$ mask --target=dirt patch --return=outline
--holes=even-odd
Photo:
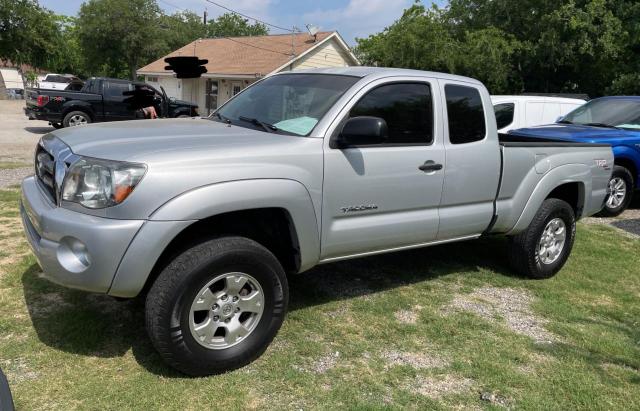
[[[513,401],[504,396],[499,393],[493,392],[482,392],[480,396],[481,400],[482,400],[496,406],[507,408],[512,408]]]
[[[6,360],[2,362],[2,368],[10,384],[14,384],[26,381],[37,379],[39,375],[27,362],[24,358],[17,358],[12,360]]]
[[[465,311],[473,313],[490,322],[496,322],[502,319],[508,328],[517,333],[531,338],[538,343],[550,343],[556,341],[557,337],[548,331],[544,327],[548,321],[534,314],[530,307],[534,297],[528,291],[509,288],[482,287],[469,294],[460,294],[456,295],[450,305],[446,306],[443,311],[445,314],[460,311]]]
[[[30,175],[34,174],[33,167],[26,167],[22,168],[0,169],[0,190],[15,185],[19,185],[24,178]]]
[[[461,393],[470,392],[472,388],[475,384],[473,380],[466,378],[449,375],[443,375],[445,376],[429,377],[425,377],[421,376],[412,381],[410,385],[405,386],[406,390],[414,394],[417,394],[428,397],[432,399],[438,399],[448,395],[461,394]]]
[[[388,366],[410,366],[417,369],[434,368],[441,368],[449,365],[450,361],[442,357],[428,353],[417,353],[394,351],[386,351],[381,354],[381,358],[386,359]]]

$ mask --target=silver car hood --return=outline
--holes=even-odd
[[[184,152],[223,149],[227,151],[233,151],[266,145],[291,144],[291,140],[299,137],[264,132],[248,128],[227,125],[222,123],[205,119],[179,119],[138,120],[102,123],[56,130],[52,134],[68,145],[75,154],[104,159],[147,162],[167,156],[175,157],[178,152]]]

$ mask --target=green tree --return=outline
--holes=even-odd
[[[7,59],[16,64],[29,64],[36,67],[47,68],[51,63],[51,55],[56,52],[56,48],[60,43],[60,33],[55,14],[39,6],[36,0],[0,0],[0,59]]]
[[[190,11],[183,11],[168,15],[162,15],[159,19],[159,24],[162,31],[162,37],[165,43],[166,52],[172,51],[181,47],[199,38],[207,37],[207,28],[203,23],[202,18],[197,14]]]
[[[263,24],[258,22],[250,23],[250,21],[234,13],[226,13],[219,16],[218,18],[210,20],[207,24],[206,33],[208,38],[239,36],[255,36],[268,34],[267,27]]]
[[[158,57],[163,52],[165,45],[159,23],[160,10],[155,0],[90,0],[81,6],[77,20],[77,36],[80,47],[84,55],[87,70],[94,74],[99,74],[118,77],[126,76],[132,79],[136,79],[136,69],[145,63]]]
[[[639,93],[637,78],[640,70],[640,3],[636,0],[518,0],[450,0],[447,7],[426,9],[418,3],[405,11],[402,17],[380,33],[358,41],[357,51],[362,60],[368,63],[445,71],[468,75],[482,80],[493,93],[518,93],[524,91],[549,92],[585,92],[594,97],[608,92],[627,93]]]

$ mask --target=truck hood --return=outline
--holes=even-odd
[[[173,156],[180,152],[198,151],[222,149],[235,151],[251,149],[266,145],[289,144],[298,137],[265,132],[237,126],[232,126],[206,119],[183,118],[185,119],[163,119],[110,122],[61,129],[51,133],[68,145],[75,154],[111,160],[143,161],[169,153]]]
[[[510,131],[509,134],[543,140],[564,140],[569,141],[614,144],[616,139],[623,139],[626,141],[629,139],[637,140],[634,142],[640,142],[640,130],[637,131],[590,126],[586,126],[571,124],[553,124],[519,129]]]

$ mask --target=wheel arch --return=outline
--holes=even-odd
[[[639,171],[638,167],[633,159],[629,157],[625,156],[616,156],[614,160],[614,164],[626,168],[630,172],[634,180],[635,189],[640,182],[638,176]]]
[[[226,235],[245,236],[261,244],[274,253],[288,273],[306,271],[318,262],[320,250],[320,240],[318,223],[312,201],[306,188],[298,181],[279,179],[248,180],[220,183],[198,188],[182,194],[167,202],[155,211],[133,240],[123,258],[112,283],[109,294],[122,297],[133,297],[151,284],[166,262],[190,246],[207,239]]]
[[[584,164],[568,164],[553,169],[544,176],[538,183],[532,192],[523,210],[512,229],[507,232],[507,235],[513,235],[527,228],[542,204],[548,198],[558,198],[568,202],[573,208],[576,215],[576,219],[580,217],[584,211],[591,209],[591,205],[587,202],[591,199],[586,193],[590,193],[592,188],[590,168]]]
[[[63,122],[67,114],[73,111],[81,111],[85,113],[90,117],[92,121],[95,121],[95,114],[90,104],[86,103],[76,102],[72,102],[74,103],[63,107],[61,118]]]

